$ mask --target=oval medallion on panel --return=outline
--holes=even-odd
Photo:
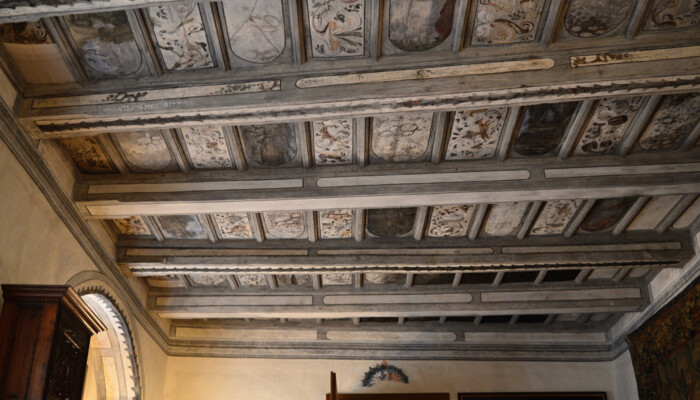
[[[623,217],[629,208],[635,201],[636,197],[627,197],[623,198],[602,199],[597,201],[593,207],[586,216],[580,227],[581,230],[588,232],[599,232],[609,230]]]
[[[298,238],[304,233],[305,229],[303,213],[299,211],[285,211],[281,212],[262,212],[264,225],[267,236],[280,239],[289,239]]]
[[[416,208],[389,208],[385,209],[373,209],[367,210],[367,231],[374,236],[389,238],[387,237],[398,237],[403,236],[411,232],[415,220],[416,212]]]
[[[565,28],[571,35],[579,37],[593,37],[605,35],[613,30],[626,19],[632,7],[634,0],[571,0],[565,19]]]
[[[389,25],[388,36],[391,43],[398,48],[405,51],[421,51],[431,49],[442,43],[449,35],[452,29],[455,0],[390,0],[389,7]]]
[[[116,135],[117,139],[122,150],[127,163],[139,169],[149,171],[160,171],[165,169],[172,163],[172,155],[161,132],[155,131],[139,131],[135,132],[124,132]]]
[[[387,161],[400,162],[404,162],[414,160],[422,156],[428,149],[432,119],[432,113],[418,113],[384,117],[379,117],[373,118],[371,146],[372,152],[377,156]]]
[[[166,239],[206,239],[207,237],[203,227],[196,215],[168,215],[164,216],[159,216],[158,221],[160,224],[163,235]]]
[[[284,50],[286,43],[283,9],[281,0],[258,0],[254,1],[223,1],[222,4],[228,32],[231,51],[237,56],[244,60],[255,63],[266,63],[275,60]]]
[[[576,109],[577,103],[557,103],[555,104],[540,104],[527,107],[514,145],[514,151],[518,154],[525,156],[538,156],[545,155],[555,150],[559,144]]]
[[[241,137],[246,155],[248,161],[260,166],[273,167],[280,166],[292,162],[295,158],[297,153],[296,136],[293,124],[269,124],[265,125],[240,126]]]

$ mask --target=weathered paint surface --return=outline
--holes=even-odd
[[[666,195],[664,196],[655,196],[650,199],[632,222],[627,229],[631,231],[644,230],[653,230],[676,204],[683,197],[680,195]]]
[[[123,132],[116,135],[118,143],[122,150],[125,160],[130,166],[147,171],[161,171],[167,168],[172,163],[172,155],[167,145],[161,132],[155,131],[137,131],[135,132]]]
[[[144,74],[144,60],[136,42],[125,11],[115,11],[92,14],[72,14],[64,17],[67,26],[80,51],[88,73],[92,78],[99,79],[106,77],[123,77]]]
[[[506,44],[534,41],[543,12],[544,0],[525,0],[521,1],[503,0],[479,0],[473,25],[471,45]]]
[[[556,200],[547,202],[538,217],[530,232],[533,235],[540,235],[561,234],[565,229],[571,219],[582,202],[579,200]]]
[[[191,70],[212,67],[213,63],[208,44],[206,32],[199,9],[196,3],[177,3],[169,5],[161,5],[148,8],[148,13],[157,41],[157,46],[168,70]]]
[[[588,213],[580,226],[580,230],[586,232],[601,232],[611,230],[614,226],[625,214],[629,208],[635,201],[636,197],[627,197],[623,198],[603,199],[597,201]]]
[[[233,166],[233,162],[228,147],[222,127],[218,126],[203,126],[199,127],[183,127],[181,130],[184,141],[191,160],[195,168],[209,169],[224,168],[229,168]]]
[[[66,138],[60,140],[63,145],[82,173],[83,172],[113,172],[114,170],[103,150],[96,137],[92,136],[83,136],[85,137]]]
[[[548,154],[555,150],[559,144],[576,109],[577,103],[558,103],[554,104],[542,104],[527,107],[513,148],[516,153],[525,156],[539,156]]]
[[[322,58],[356,56],[364,56],[365,24],[365,0],[307,0],[308,13],[311,44],[311,52],[313,57]]]
[[[245,213],[221,213],[217,214],[214,214],[214,220],[218,227],[222,238],[227,239],[252,239],[253,235],[247,214]]]
[[[452,126],[445,156],[445,160],[459,160],[489,158],[494,157],[503,128],[504,119],[508,108],[502,107],[491,109],[463,110],[456,112]]]
[[[292,211],[294,212],[268,212],[262,213],[265,228],[267,236],[280,239],[288,239],[299,238],[305,231],[303,212]]]
[[[318,212],[319,217],[320,235],[322,239],[331,239],[348,238],[352,236],[352,209],[333,209],[331,210],[322,210]]]
[[[493,236],[505,236],[515,234],[528,208],[529,202],[512,202],[510,203],[501,203],[493,204],[490,208],[483,229],[484,233]]]
[[[588,123],[576,149],[575,154],[606,154],[614,152],[624,136],[631,122],[636,115],[644,101],[644,97],[627,97],[623,98],[602,98],[597,105],[593,115]]]
[[[132,216],[127,218],[115,219],[113,221],[115,225],[121,234],[131,236],[141,236],[152,235],[147,225],[144,220],[141,216]]]
[[[169,239],[206,239],[207,236],[202,225],[196,215],[167,215],[165,216],[157,216],[164,238]]]
[[[700,2],[697,0],[656,0],[653,5],[644,30],[659,30],[694,27],[700,25]]]
[[[412,231],[416,213],[416,208],[389,208],[387,209],[373,209],[367,210],[367,231],[374,236],[383,237],[398,237],[406,235]]]
[[[406,51],[421,51],[433,48],[442,43],[449,35],[452,29],[455,0],[389,0],[389,22],[388,33],[389,41],[399,49]]]
[[[212,286],[217,287],[228,286],[226,279],[223,275],[207,274],[189,274],[188,278],[192,286],[198,286],[205,287]]]
[[[297,153],[296,134],[293,124],[267,124],[265,125],[257,125],[243,126],[239,127],[244,148],[245,153],[248,161],[254,165],[265,167],[275,167],[290,163],[295,159]]]
[[[352,285],[352,274],[334,273],[331,274],[322,274],[322,285],[338,286],[339,285]]]
[[[314,145],[314,153],[315,163],[321,165],[336,165],[352,163],[353,138],[352,131],[352,119],[333,119],[335,120],[313,121],[312,125]]]
[[[381,273],[369,272],[364,274],[365,281],[375,284],[383,285],[388,284],[403,284],[406,280],[406,274],[390,273]]]
[[[565,18],[565,28],[571,35],[579,37],[595,37],[604,35],[612,31],[619,26],[627,17],[634,3],[634,0],[571,0]]]
[[[311,286],[311,276],[303,274],[294,274],[296,275],[288,274],[277,274],[276,278],[280,286]]]
[[[241,286],[254,287],[267,286],[268,284],[266,279],[263,274],[240,274],[236,276],[238,282]]]
[[[453,206],[435,206],[432,210],[428,232],[428,236],[433,237],[458,237],[466,235],[474,210],[474,206],[468,205],[455,205]]]
[[[283,9],[281,0],[257,0],[253,1],[221,1],[226,23],[231,51],[238,57],[246,61],[257,63],[265,63],[273,61],[284,51],[286,43]]]
[[[700,94],[696,93],[691,94],[669,95],[664,97],[656,113],[639,140],[640,147],[644,150],[661,150],[674,148],[682,142],[691,132],[700,121]]]
[[[379,117],[373,118],[373,125],[371,145],[372,152],[377,156],[388,161],[402,162],[409,161],[419,158],[427,151],[430,138],[430,131],[432,120],[432,113],[416,113],[414,114],[407,114],[385,117]]]

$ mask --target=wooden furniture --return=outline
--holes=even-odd
[[[0,400],[79,400],[82,395],[90,338],[94,334],[107,329],[87,306],[74,290],[66,286],[2,285],[4,303],[0,320]]]

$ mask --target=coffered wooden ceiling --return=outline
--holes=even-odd
[[[149,312],[172,321],[169,340],[179,354],[243,356],[312,357],[592,359],[611,358],[621,347],[609,329],[626,313],[642,311],[651,303],[648,284],[661,269],[681,268],[695,256],[690,232],[700,215],[700,3],[695,0],[596,0],[227,0],[222,2],[11,0],[0,10],[0,50],[3,68],[20,95],[14,106],[15,117],[29,136],[52,146],[76,172],[73,203],[85,219],[99,219],[112,234],[123,273],[143,278],[150,288]]]

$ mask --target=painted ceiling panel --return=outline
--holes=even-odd
[[[634,268],[628,273],[628,277],[633,278],[639,278],[645,276],[649,271],[649,269],[645,268]]]
[[[168,276],[156,276],[148,277],[147,279],[149,286],[153,287],[162,288],[181,288],[186,286],[184,282],[179,278],[175,276],[172,275]]]
[[[372,284],[384,285],[389,284],[401,284],[405,283],[406,279],[406,275],[397,273],[381,273],[369,272],[364,274],[364,280]]]
[[[623,217],[631,205],[636,201],[636,197],[627,197],[623,198],[603,199],[597,201],[588,213],[580,226],[580,230],[584,232],[602,232],[611,230],[616,223]]]
[[[115,135],[116,141],[121,148],[125,160],[133,172],[155,172],[169,169],[173,161],[172,155],[164,138],[162,133],[158,131],[139,131],[135,132],[121,132]]]
[[[389,14],[388,37],[390,42],[397,48],[404,51],[422,51],[434,48],[441,44],[450,34],[453,25],[455,0],[389,0]]]
[[[373,209],[367,210],[367,223],[366,221],[367,231],[373,236],[386,238],[393,237],[400,237],[408,234],[412,231],[416,214],[416,208],[389,208],[385,209]]]
[[[427,152],[430,139],[432,119],[432,113],[411,113],[399,115],[373,118],[373,125],[371,145],[372,151],[377,157],[387,161],[404,162],[417,160]]]
[[[246,157],[248,162],[254,166],[263,167],[276,167],[288,164],[295,160],[297,153],[296,133],[293,124],[269,124],[265,125],[257,125],[243,126],[239,127]]]
[[[529,202],[513,202],[509,203],[498,203],[491,206],[484,225],[484,233],[493,236],[501,236],[514,235],[519,227],[524,216],[529,206]]]
[[[81,54],[88,75],[95,79],[141,76],[148,74],[145,60],[137,44],[126,13],[121,11],[90,14],[77,14],[65,16],[64,20]]]
[[[218,214],[214,214],[214,220],[217,225],[218,226],[221,238],[228,239],[252,239],[253,235],[247,214],[245,213],[220,213]]]
[[[628,227],[628,230],[632,231],[639,230],[653,230],[682,197],[681,195],[669,195],[665,196],[656,196],[651,198]]]
[[[81,172],[86,173],[102,173],[113,172],[115,171],[95,136],[84,136],[80,137],[60,139],[60,141]]]
[[[229,287],[229,286],[224,275],[206,274],[191,274],[187,276],[190,283],[192,287]]]
[[[609,33],[619,26],[626,20],[635,1],[631,0],[571,0],[565,18],[565,27],[568,33],[574,36],[583,38],[603,36]]]
[[[655,0],[644,29],[652,31],[655,30],[662,30],[680,28],[688,28],[700,25],[700,8],[697,0],[676,0],[672,1],[664,0]]]
[[[428,236],[433,237],[457,237],[466,236],[469,225],[474,210],[474,206],[468,205],[454,205],[450,206],[435,206],[432,210],[428,232]]]
[[[315,163],[318,165],[335,165],[348,164],[352,163],[353,147],[353,131],[351,119],[334,119],[336,120],[312,121],[312,126],[314,142],[314,149]]]
[[[352,209],[334,209],[332,210],[322,210],[318,212],[319,217],[320,233],[321,238],[326,239],[333,239],[348,238],[352,236]]]
[[[311,276],[304,274],[298,274],[294,275],[290,274],[280,274],[275,276],[280,286],[311,286]]]
[[[299,211],[286,211],[282,212],[266,212],[262,213],[264,225],[267,237],[279,239],[304,239],[303,235],[305,231],[304,216],[303,212]]]
[[[317,58],[329,58],[355,56],[364,56],[365,28],[365,0],[307,0],[308,20],[308,26],[311,44],[311,56]]]
[[[700,197],[698,197],[686,210],[675,222],[673,226],[676,229],[683,229],[687,228],[696,220],[700,217]]]
[[[507,112],[507,108],[503,107],[491,109],[465,110],[456,112],[452,126],[445,157],[446,160],[462,160],[471,159],[492,158],[495,154],[502,131],[505,117]]]
[[[473,25],[471,45],[507,44],[527,42],[535,40],[546,0],[526,0],[522,1],[502,0],[481,0],[476,3],[476,11]]]
[[[249,287],[259,287],[268,285],[265,275],[261,274],[239,274],[235,276],[240,286]]]
[[[322,274],[322,285],[336,286],[341,285],[351,285],[353,280],[352,279],[352,274],[344,273],[346,274],[340,273],[334,273],[330,274]]]
[[[163,59],[167,70],[189,70],[213,67],[213,61],[209,49],[205,27],[197,3],[175,3],[168,5],[162,5],[148,8],[148,13],[157,41],[157,47]]]
[[[204,126],[200,127],[183,127],[181,130],[183,140],[191,161],[194,167],[200,169],[232,168],[233,164],[228,145],[222,127],[218,126]]]
[[[589,155],[613,153],[624,136],[630,124],[642,105],[645,99],[644,97],[628,97],[626,98],[604,98],[599,101],[589,122],[576,148],[575,154],[580,155],[591,154]]]
[[[114,219],[113,221],[115,225],[121,234],[125,235],[134,236],[140,236],[151,235],[151,232],[143,218],[140,216],[133,216],[129,217],[120,219]]]
[[[414,285],[433,285],[452,284],[454,279],[454,274],[414,274]]]
[[[700,94],[696,93],[673,95],[665,96],[662,100],[658,110],[642,135],[639,140],[640,147],[644,150],[657,150],[670,149],[678,146],[692,131],[700,121]]]
[[[169,239],[207,239],[207,236],[203,226],[196,215],[168,215],[164,216],[158,216],[157,219],[160,225],[164,238]]]
[[[612,279],[618,271],[618,269],[612,268],[602,268],[598,269],[594,269],[589,275],[587,279],[590,280],[608,279]]]
[[[35,21],[0,25],[0,40],[14,62],[24,79],[29,83],[42,84],[73,82],[74,78],[55,44],[41,21]]]
[[[525,110],[524,115],[514,145],[514,152],[523,156],[539,156],[548,154],[554,151],[559,144],[577,107],[577,103],[571,102],[567,103],[543,104],[528,106]]]
[[[561,234],[564,230],[582,202],[581,200],[557,200],[553,201],[548,201],[540,213],[530,232],[533,235],[538,235]]]
[[[243,60],[254,63],[268,63],[279,57],[283,52],[286,45],[284,14],[282,0],[258,0],[254,2],[244,1],[224,1],[218,4],[222,5],[229,40],[230,48],[233,54]]]

